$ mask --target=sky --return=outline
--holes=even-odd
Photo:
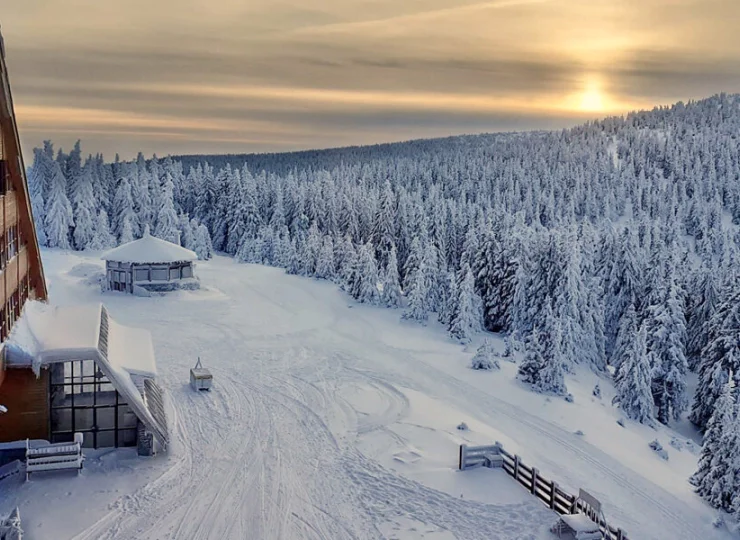
[[[85,152],[132,158],[139,150],[148,155],[280,151],[374,143],[454,134],[569,127],[594,118],[726,92],[740,92],[740,0],[123,0],[0,0],[0,17],[19,128],[26,157],[46,138],[67,149],[80,138]]]

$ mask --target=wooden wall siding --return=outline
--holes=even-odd
[[[26,242],[29,250],[28,256],[30,265],[30,288],[35,289],[37,298],[42,300],[47,298],[47,291],[36,233],[31,211],[30,198],[15,117],[8,73],[5,61],[5,52],[0,46],[0,144],[2,148],[2,158],[6,161],[12,189],[13,204],[10,209],[3,203],[2,230],[4,231],[17,222],[21,238]],[[9,210],[13,215],[4,214]],[[16,216],[14,220],[9,218]]]
[[[7,231],[7,229],[17,223],[19,218],[17,196],[15,191],[7,191],[3,197],[3,209],[4,215],[3,232]]]
[[[18,288],[18,257],[16,256],[8,263],[3,273],[5,284],[4,291],[5,289],[5,297],[6,301]]]
[[[5,371],[5,379],[0,389],[0,402],[8,408],[8,413],[0,415],[0,442],[8,442],[28,438],[49,439],[48,369],[41,369],[41,375],[38,379],[31,369],[10,368]]]

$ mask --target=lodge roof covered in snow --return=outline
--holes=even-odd
[[[108,261],[112,261],[122,263],[145,264],[166,263],[188,261],[195,261],[198,257],[196,253],[173,243],[152,236],[146,231],[143,237],[113,249],[102,255],[101,259]]]
[[[133,378],[150,379],[156,378],[156,364],[151,335],[147,330],[132,328],[120,324],[109,317],[106,308],[100,303],[68,307],[53,306],[37,301],[30,301],[25,304],[22,316],[14,327],[9,338],[4,344],[7,366],[12,367],[31,367],[37,374],[44,365],[57,362],[92,359],[126,401],[141,421],[165,444],[168,440],[165,418],[156,419],[147,406]]]

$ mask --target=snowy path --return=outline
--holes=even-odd
[[[485,432],[464,435],[454,429],[456,420],[484,424],[538,467],[567,487],[589,486],[607,505],[609,518],[629,531],[632,539],[667,538],[675,539],[726,538],[708,527],[710,517],[577,436],[466,379],[469,374],[459,366],[460,349],[434,330],[398,323],[398,313],[355,306],[331,285],[284,275],[277,269],[239,265],[221,257],[198,268],[207,290],[151,300],[106,294],[105,301],[112,315],[124,323],[153,328],[161,382],[169,393],[173,445],[166,468],[142,485],[121,496],[74,535],[75,540],[141,538],[194,539],[344,539],[387,538],[545,539],[553,516],[507,477],[451,472],[456,464],[456,445],[469,436],[472,442],[493,441]],[[53,302],[67,303],[96,298],[95,290],[64,272],[81,261],[77,256],[45,252]],[[193,393],[187,384],[188,371],[198,354],[215,375],[211,393]]]

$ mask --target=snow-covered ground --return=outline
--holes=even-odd
[[[456,471],[458,444],[489,444],[497,440],[573,493],[582,486],[603,500],[608,520],[630,532],[630,539],[730,539],[730,535],[711,526],[715,513],[694,495],[686,479],[695,467],[697,446],[671,430],[617,424],[610,383],[602,381],[602,399],[590,395],[598,377],[586,371],[566,380],[576,403],[533,394],[514,380],[516,365],[502,360],[501,372],[479,373],[466,368],[475,350],[453,344],[440,328],[399,321],[400,312],[358,305],[329,283],[285,275],[280,269],[236,264],[232,259],[219,257],[197,267],[204,289],[156,298],[137,298],[114,292],[101,296],[113,316],[122,323],[152,329],[161,383],[169,394],[172,447],[168,455],[151,459],[137,458],[131,450],[98,452],[90,456],[80,478],[66,474],[39,476],[25,484],[17,477],[0,482],[0,515],[19,505],[28,540],[55,538],[96,539],[101,538],[262,539],[295,538],[547,539],[555,516],[500,470]],[[96,257],[47,250],[43,254],[51,302],[65,305],[102,299],[93,275],[103,267]],[[199,355],[215,376],[211,393],[193,393],[188,384],[188,371]],[[669,454],[666,462],[647,446],[657,437]],[[455,429],[461,421],[470,426],[468,432]]]

